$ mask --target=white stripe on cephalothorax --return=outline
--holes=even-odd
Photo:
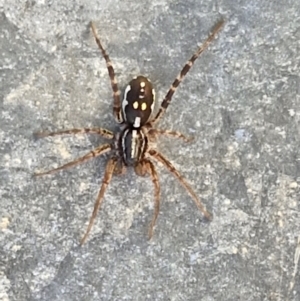
[[[136,153],[136,142],[137,134],[137,130],[132,130],[132,136],[131,151],[131,158],[134,158]]]
[[[141,136],[142,140],[141,151],[141,156],[143,153],[146,141],[145,140],[145,136],[143,131],[140,131]]]
[[[145,133],[141,130],[136,130],[126,129],[123,134],[122,139],[122,155],[125,162],[131,159],[140,160],[143,155],[145,152],[146,138],[147,140]],[[131,135],[130,148],[130,156],[128,159],[126,156],[128,153],[125,148],[126,147],[125,142],[130,131],[131,131],[132,137]]]
[[[126,161],[127,157],[126,159],[126,155],[125,146],[126,148],[125,144],[125,140],[129,131],[129,129],[128,129],[124,131],[122,138],[122,151],[124,160]]]

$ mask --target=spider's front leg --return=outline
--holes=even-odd
[[[75,166],[91,159],[102,155],[105,153],[109,152],[112,149],[110,144],[104,144],[89,152],[85,155],[61,166],[57,168],[45,172],[35,173],[34,175],[35,177],[39,176],[48,175],[57,172],[61,170]]]
[[[118,161],[118,158],[112,157],[108,162],[106,166],[105,172],[101,187],[94,205],[94,209],[91,217],[86,231],[83,237],[80,242],[82,246],[85,242],[91,230],[98,212],[103,200],[104,194],[112,178],[114,171],[115,168]]]
[[[34,133],[35,138],[41,138],[66,134],[97,134],[107,139],[113,139],[115,135],[111,131],[101,128],[83,128],[79,129],[74,129],[66,130],[55,132],[42,132]],[[100,156],[105,153],[110,151],[113,147],[108,143],[98,147],[92,151],[91,151],[82,157],[76,159],[64,165],[54,169],[44,172],[39,173],[35,173],[34,176],[41,176],[49,174],[77,165],[96,157]]]
[[[134,169],[135,169],[136,174],[140,176],[144,176],[148,174],[150,174],[152,181],[154,185],[154,202],[155,200],[154,208],[154,212],[152,220],[149,227],[148,236],[150,240],[153,236],[153,232],[159,212],[160,204],[160,186],[159,182],[158,175],[153,164],[150,160],[144,159],[136,165]]]
[[[148,150],[148,154],[156,160],[164,165],[177,179],[180,183],[188,192],[191,196],[193,200],[198,208],[203,214],[207,220],[211,220],[212,219],[212,215],[207,211],[205,207],[197,196],[193,189],[192,188],[179,172],[172,164],[169,160],[168,160],[159,152],[153,149]]]
[[[118,176],[123,175],[126,173],[126,167],[122,160],[119,159],[114,169],[114,175]]]

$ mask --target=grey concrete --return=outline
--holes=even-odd
[[[299,69],[300,65],[300,1],[243,1],[185,0],[139,1],[71,1],[5,1],[0,1],[0,83],[0,197],[0,300],[73,300],[207,300],[300,300],[299,268],[300,238],[299,201],[300,169],[300,95]],[[161,188],[161,209],[154,237],[149,243],[146,234],[153,210],[153,187],[150,178],[138,178],[131,169],[125,175],[114,178],[107,192],[96,223],[86,244],[80,248],[78,242],[86,228],[101,181],[107,156],[54,175],[36,179],[32,178],[33,171],[49,169],[81,155],[104,141],[100,138],[91,136],[49,138],[35,141],[32,136],[34,131],[65,129],[74,127],[101,126],[114,129],[116,125],[113,119],[111,91],[105,65],[88,28],[89,21],[94,19],[102,40],[112,58],[122,89],[134,75],[145,74],[154,82],[160,100],[183,65],[222,15],[226,20],[226,25],[211,46],[197,62],[176,94],[160,126],[195,136],[195,141],[187,145],[181,141],[164,138],[159,140],[158,147],[185,176],[214,216],[213,222],[206,223],[190,197],[175,179],[158,163]]]

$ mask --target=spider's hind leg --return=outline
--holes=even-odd
[[[154,118],[151,122],[152,124],[156,124],[161,118],[168,107],[176,90],[184,78],[195,62],[196,60],[201,54],[209,45],[217,34],[221,29],[224,23],[224,20],[220,20],[214,27],[212,32],[202,45],[202,46],[197,49],[197,50],[187,62],[179,73],[174,81],[170,87],[165,97],[162,102],[158,112]]]
[[[99,38],[97,34],[96,28],[93,22],[91,22],[91,26],[93,35],[96,42],[101,52],[103,57],[105,60],[109,76],[111,82],[111,86],[113,91],[113,96],[114,100],[113,107],[113,113],[115,118],[118,123],[122,123],[123,121],[123,117],[121,111],[120,90],[119,90],[117,81],[112,63],[109,57],[101,43]]]

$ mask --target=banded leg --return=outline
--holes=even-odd
[[[172,97],[179,85],[181,83],[185,76],[193,65],[196,60],[200,55],[209,45],[220,30],[224,24],[224,20],[222,20],[218,22],[214,28],[212,33],[202,45],[193,55],[187,62],[174,81],[171,86],[165,97],[157,114],[153,120],[150,122],[153,124],[157,123],[158,120],[162,117],[164,113],[171,101]]]
[[[99,128],[83,128],[81,129],[74,129],[66,130],[55,132],[42,132],[34,133],[34,137],[37,138],[41,138],[66,134],[97,134],[105,138],[109,139],[113,139],[114,135],[113,132],[110,131],[105,129]]]
[[[190,141],[194,140],[194,137],[188,137],[184,135],[177,131],[164,130],[156,129],[150,129],[149,132],[150,135],[154,135],[155,136],[160,135],[171,136],[171,137],[183,139],[183,141],[188,142],[192,142]]]
[[[114,169],[117,163],[117,158],[111,158],[108,162],[106,166],[104,177],[102,181],[102,184],[95,203],[92,215],[90,218],[89,224],[85,233],[83,237],[80,242],[82,246],[85,242],[89,234],[94,223],[94,221],[96,217],[102,202],[105,191],[110,182],[111,181]]]
[[[107,68],[111,83],[111,85],[113,92],[114,103],[113,106],[113,113],[115,118],[118,123],[122,123],[123,122],[123,118],[121,112],[121,111],[120,90],[118,88],[117,81],[112,63],[108,55],[102,45],[99,38],[98,38],[96,29],[93,23],[94,22],[91,22],[91,26],[94,37],[96,42],[98,46],[101,51],[103,58],[105,59]]]
[[[163,155],[155,150],[151,149],[148,153],[154,158],[158,161],[162,163],[178,180],[184,188],[188,191],[192,198],[198,208],[209,221],[211,218],[211,214],[206,210],[204,206],[195,193],[191,187],[187,182],[180,174],[172,164],[171,162],[166,159]]]
[[[82,157],[78,158],[77,159],[59,167],[48,171],[39,173],[35,173],[34,176],[41,176],[51,174],[64,169],[80,164],[91,159],[102,155],[105,153],[110,151],[111,149],[111,145],[109,144],[105,144],[91,151]]]
[[[152,220],[149,227],[148,235],[149,239],[151,239],[153,235],[153,230],[159,213],[160,203],[160,198],[159,200],[160,194],[160,186],[159,182],[158,175],[152,162],[148,160],[144,160],[139,164],[135,167],[135,171],[138,175],[143,176],[147,173],[150,174],[155,190],[154,197],[155,202],[154,207],[154,212]]]

